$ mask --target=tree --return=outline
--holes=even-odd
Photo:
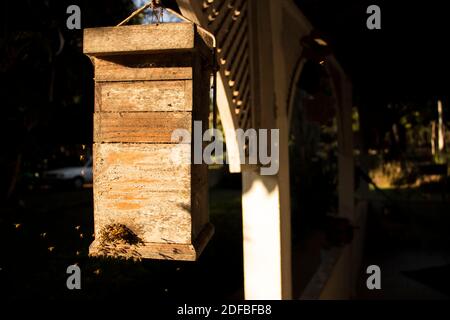
[[[4,120],[0,130],[4,139],[0,162],[0,179],[0,198],[11,198],[13,194],[24,163],[36,161],[53,143],[90,143],[92,135],[93,96],[92,69],[89,59],[82,54],[82,30],[68,30],[66,26],[67,7],[75,4],[81,8],[82,28],[91,27],[116,25],[133,10],[133,2],[129,0],[98,0],[94,1],[82,0],[28,0],[3,2],[3,22],[0,41],[0,65],[2,89],[0,95]]]

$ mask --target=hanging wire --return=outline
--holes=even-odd
[[[157,18],[156,19],[157,23],[158,23],[162,22],[163,16],[164,8],[161,3],[160,0],[151,0],[138,9],[136,10],[132,13],[125,19],[116,26],[121,26],[129,22],[130,20],[149,8],[151,8],[153,12],[152,15]]]

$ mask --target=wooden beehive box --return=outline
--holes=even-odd
[[[170,140],[174,129],[187,129],[192,133],[194,120],[202,121],[203,129],[207,128],[210,103],[210,80],[212,60],[212,53],[200,37],[196,25],[189,23],[168,23],[157,25],[145,25],[84,29],[84,51],[93,61],[95,76],[94,153],[94,209],[95,239],[90,248],[90,254],[98,254],[102,248],[102,232],[114,225],[126,226],[140,242],[132,248],[144,258],[157,259],[196,260],[214,232],[208,217],[208,197],[207,164],[174,163],[171,159],[171,153],[176,144]],[[182,145],[192,157],[193,144],[187,143]]]

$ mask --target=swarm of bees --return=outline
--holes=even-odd
[[[100,233],[99,246],[98,255],[109,256],[115,258],[131,259],[135,261],[141,261],[141,254],[136,249],[143,241],[131,230],[126,225],[115,223],[105,226]]]

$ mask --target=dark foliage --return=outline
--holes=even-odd
[[[115,25],[130,13],[133,9],[131,0],[114,0],[76,1],[60,0],[34,1],[23,1],[3,2],[0,47],[0,65],[2,89],[0,93],[2,104],[2,123],[0,132],[4,138],[0,160],[0,198],[9,198],[13,195],[21,173],[27,170],[33,170],[32,166],[47,156],[60,144],[89,144],[92,139],[92,124],[93,102],[92,68],[89,60],[82,52],[82,30],[69,30],[66,26],[66,21],[69,16],[66,12],[68,6],[75,4],[81,8],[81,20],[82,28]]]

